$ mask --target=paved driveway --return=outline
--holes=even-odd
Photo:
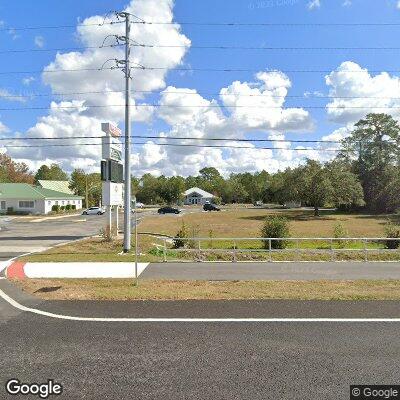
[[[83,216],[79,215],[60,219],[47,219],[37,222],[24,218],[0,217],[0,261],[5,260],[29,252],[42,251],[54,245],[70,241],[97,234],[102,226],[106,223],[106,217],[94,215],[92,216]]]

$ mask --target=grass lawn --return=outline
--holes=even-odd
[[[122,279],[74,279],[52,280],[29,279],[15,281],[24,291],[44,299],[53,299],[66,300],[70,299],[83,300],[191,300],[197,299],[214,300],[249,299],[288,299],[311,300],[400,300],[400,281],[396,280],[354,281],[245,281],[223,282],[193,281],[167,281],[141,280],[138,287],[133,286],[132,280]]]
[[[348,214],[329,211],[322,211],[320,217],[313,217],[313,210],[235,209],[231,208],[220,212],[209,213],[199,212],[185,214],[181,216],[172,215],[158,216],[145,216],[139,226],[139,243],[140,261],[162,261],[163,253],[157,245],[162,245],[162,241],[148,234],[174,236],[184,221],[188,228],[190,236],[208,238],[210,239],[201,243],[202,248],[215,248],[234,249],[235,243],[231,240],[215,240],[216,237],[232,238],[237,237],[258,237],[264,220],[268,215],[275,214],[286,216],[290,222],[291,237],[328,237],[333,236],[334,227],[337,222],[341,222],[350,237],[384,237],[384,226],[388,218],[394,222],[400,222],[400,215],[384,215]],[[133,255],[121,255],[122,243],[121,238],[110,244],[100,238],[94,238],[58,247],[42,253],[28,256],[22,259],[34,261],[133,261]],[[320,240],[311,242],[300,242],[300,247],[311,251],[300,253],[274,253],[271,257],[275,260],[282,260],[284,256],[288,260],[328,260],[333,256],[325,251],[323,256],[315,250],[329,249],[331,244],[327,241]],[[352,253],[338,251],[335,256],[344,259],[353,259],[362,261],[364,259],[363,246],[362,242],[348,242],[345,247],[353,249]],[[170,248],[173,244],[168,240],[168,259],[193,259],[193,252],[178,252]],[[269,259],[269,255],[265,253],[238,253],[238,260]],[[370,251],[371,259],[393,260],[400,260],[400,251],[389,254],[380,254]],[[245,249],[262,249],[261,241],[248,241],[236,242],[236,248]],[[208,260],[232,260],[232,252],[223,255],[216,253],[208,256]],[[367,248],[372,249],[382,248],[384,244],[370,243]],[[339,250],[339,243],[334,243],[333,247]],[[289,247],[293,247],[297,244],[292,242]],[[133,237],[132,245],[135,245]]]
[[[384,237],[384,224],[389,219],[395,222],[400,222],[400,215],[383,215],[349,214],[327,211],[321,211],[321,217],[313,217],[313,210],[281,210],[259,209],[229,209],[225,211],[205,213],[203,212],[187,214],[180,217],[165,215],[162,220],[156,216],[150,216],[144,219],[140,227],[140,232],[150,232],[174,236],[179,229],[183,220],[189,227],[191,233],[197,233],[193,236],[209,237],[211,230],[214,237],[258,237],[264,220],[268,216],[274,214],[283,215],[289,219],[291,236],[296,237],[329,237],[333,235],[334,224],[341,222],[351,237]]]

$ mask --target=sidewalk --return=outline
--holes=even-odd
[[[26,262],[14,261],[6,268],[6,277],[10,279],[41,278],[53,279],[62,278],[75,278],[79,279],[92,278],[131,278],[135,277],[135,264],[131,262],[67,262],[63,263],[59,262],[50,262],[46,263],[38,262]],[[149,263],[138,263],[138,277],[146,268]]]

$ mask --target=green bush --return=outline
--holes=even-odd
[[[72,209],[71,207],[72,210],[76,210],[76,205],[72,205]]]
[[[389,249],[398,249],[400,246],[400,225],[395,224],[390,221],[388,221],[385,226],[385,233],[387,238],[399,238],[399,240],[387,240],[386,243],[386,248]]]
[[[221,197],[215,196],[213,199],[212,203],[216,205],[221,205],[222,201]]]
[[[340,238],[344,238],[348,237],[348,233],[347,231],[341,222],[337,222],[334,226],[333,235],[334,238],[339,239],[335,241],[338,245],[339,248],[345,248],[348,242],[347,240],[340,240]]]
[[[14,210],[13,211],[13,207],[7,207],[7,214],[12,214]]]
[[[55,212],[59,212],[60,210],[60,206],[58,205],[53,205],[52,207],[52,211]]]
[[[60,208],[61,211],[64,211],[65,210],[65,206],[63,204]]]
[[[182,225],[178,232],[173,240],[173,247],[176,248],[184,248],[188,244],[186,239],[188,238],[188,229],[185,224],[186,223],[182,222]]]
[[[270,216],[265,219],[264,224],[261,230],[261,236],[264,238],[286,238],[290,236],[289,223],[286,217],[279,216]],[[281,240],[271,240],[271,248],[276,249],[283,249],[287,247],[289,241]],[[269,249],[269,240],[263,240],[263,246],[265,249]]]
[[[67,204],[65,208],[67,211],[71,210],[71,205],[69,204]]]

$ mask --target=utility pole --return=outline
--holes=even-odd
[[[117,14],[125,19],[125,58],[124,62],[125,68],[125,172],[124,177],[125,177],[124,206],[124,253],[130,252],[131,247],[131,177],[130,160],[131,156],[130,141],[131,132],[130,131],[130,75],[130,14],[126,12],[122,12]]]

